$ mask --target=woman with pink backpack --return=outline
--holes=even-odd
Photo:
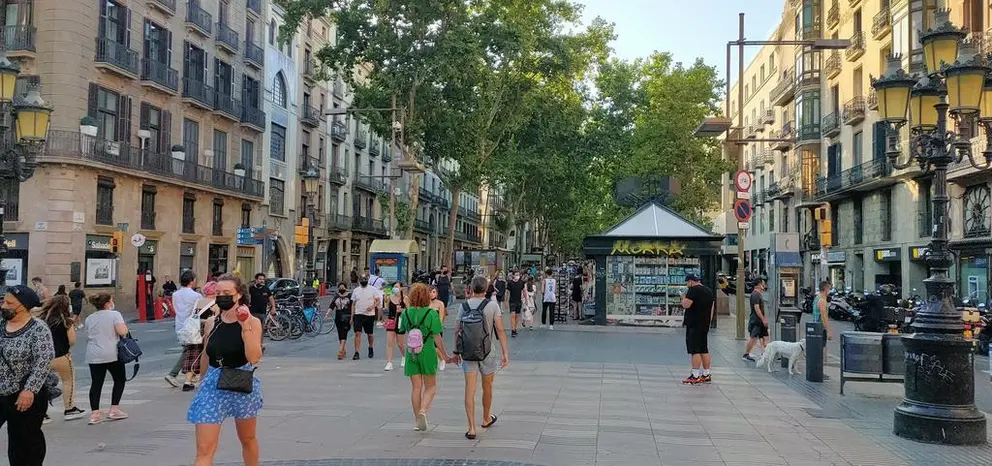
[[[438,370],[438,355],[450,362],[451,358],[445,348],[441,333],[443,329],[438,312],[430,307],[431,299],[430,291],[426,285],[417,282],[412,288],[408,296],[410,306],[403,312],[398,324],[400,332],[404,335],[406,343],[404,374],[411,379],[412,389],[411,400],[415,421],[415,431],[425,431],[429,428],[426,414],[436,394],[436,377]]]

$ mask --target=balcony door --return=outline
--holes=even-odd
[[[33,24],[33,0],[6,0],[4,26],[29,26]]]
[[[172,51],[171,46],[172,36],[171,31],[147,19],[144,24],[143,55],[144,57],[157,63],[168,65],[170,64]]]
[[[206,80],[208,64],[206,53],[201,49],[187,42],[186,53],[185,51],[183,76],[197,83],[206,84]]]
[[[234,75],[232,66],[218,59],[215,59],[215,81],[214,83],[215,91],[218,95],[229,96],[233,96],[233,78]]]
[[[120,44],[130,45],[130,26],[131,12],[125,7],[115,2],[107,0],[101,3],[101,20],[99,23],[99,37],[109,39]]]

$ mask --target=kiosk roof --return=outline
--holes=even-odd
[[[419,244],[413,240],[393,240],[377,239],[372,242],[369,249],[369,253],[396,253],[415,254],[419,253]]]
[[[673,211],[654,202],[649,202],[622,221],[599,235],[603,237],[684,238],[718,238],[721,237],[684,218]]]

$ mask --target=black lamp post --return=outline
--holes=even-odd
[[[904,72],[899,57],[889,58],[887,71],[871,84],[877,90],[880,118],[888,123],[887,156],[896,169],[906,168],[914,162],[933,175],[933,236],[924,258],[930,269],[930,277],[924,280],[927,292],[927,303],[916,315],[913,325],[914,333],[903,336],[906,371],[903,402],[894,410],[894,434],[917,441],[948,444],[978,444],[986,442],[986,418],[975,406],[973,343],[964,339],[962,317],[953,302],[954,283],[947,272],[955,259],[948,246],[949,217],[948,212],[947,172],[949,164],[961,162],[965,156],[975,168],[986,169],[992,165],[992,144],[984,152],[984,163],[976,162],[968,138],[947,130],[948,112],[953,119],[978,117],[988,136],[992,136],[992,113],[980,113],[989,102],[982,102],[983,88],[990,69],[971,43],[963,42],[966,33],[949,22],[949,10],[941,9],[935,13],[935,27],[921,35],[927,74],[919,79]],[[899,164],[900,151],[897,146],[900,128],[909,123],[909,160]]]
[[[10,183],[21,183],[32,177],[37,164],[37,156],[47,137],[51,108],[41,97],[39,87],[31,86],[24,95],[14,96],[19,67],[8,60],[5,53],[0,52],[0,180],[5,187]],[[0,192],[0,260],[6,256],[7,248],[3,228],[7,201]],[[5,290],[7,269],[0,267],[0,290]],[[12,138],[10,131],[10,121],[14,121],[14,133]]]
[[[319,173],[313,164],[308,163],[308,168],[301,173],[307,198],[306,213],[309,220],[308,225],[308,240],[306,249],[307,271],[306,287],[313,283],[314,265],[314,252],[313,241],[315,216],[316,208],[315,199],[317,195],[319,180]]]

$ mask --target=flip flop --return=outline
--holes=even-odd
[[[482,424],[481,427],[486,428],[488,428],[495,424],[498,418],[494,415],[490,415],[490,417],[491,421],[487,424]]]
[[[471,434],[467,432],[466,431],[465,436],[466,438],[470,440],[474,440],[476,439],[476,435],[475,434]]]

